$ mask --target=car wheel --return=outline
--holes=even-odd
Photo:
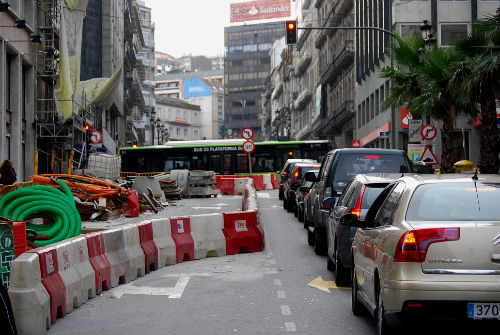
[[[287,199],[285,197],[283,200],[283,209],[287,209],[288,205]]]
[[[357,316],[363,315],[365,311],[364,307],[359,300],[357,294],[358,296],[358,286],[357,281],[355,277],[354,265],[353,263],[353,267],[351,270],[351,274],[352,286],[351,293],[352,297],[351,302],[352,313]]]
[[[300,222],[304,222],[304,214],[302,210],[301,210],[299,206],[297,210],[298,214],[298,221]]]
[[[315,241],[314,236],[314,235],[307,227],[308,239],[308,243],[310,246],[314,246]]]
[[[284,198],[284,192],[282,188],[280,186],[279,191],[279,200],[283,200]]]
[[[377,307],[375,311],[375,318],[377,330],[377,334],[380,335],[386,335],[390,334],[390,330],[387,323],[384,313],[383,301],[380,287],[377,287]]]
[[[314,230],[314,234],[315,252],[317,255],[323,255],[326,253],[325,250],[326,249],[322,239],[321,236],[321,234],[319,230],[315,228]]]
[[[295,203],[293,207],[294,207],[294,216],[298,218],[298,207]]]
[[[292,199],[287,198],[289,199],[285,200],[287,203],[287,211],[289,212],[293,212],[294,210],[294,205],[292,201],[290,200]]]
[[[334,271],[335,267],[334,263],[333,263],[328,255],[327,256],[327,270],[332,271]]]
[[[336,245],[334,253],[335,261],[335,281],[337,285],[338,286],[345,287],[350,285],[350,273],[346,267],[344,267],[340,258],[337,246]]]

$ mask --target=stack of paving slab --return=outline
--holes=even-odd
[[[209,197],[216,196],[221,192],[217,189],[215,189],[216,185],[216,175],[214,171],[194,170],[189,172],[188,179],[188,183],[187,195],[191,197]]]

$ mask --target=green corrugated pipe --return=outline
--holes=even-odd
[[[38,185],[21,188],[8,193],[0,199],[0,216],[6,217],[13,221],[24,221],[35,218],[42,218],[50,220],[50,223],[42,224],[27,224],[27,229],[31,229],[42,235],[48,235],[48,240],[43,240],[35,241],[36,246],[43,246],[80,235],[81,231],[81,218],[77,210],[74,198],[72,192],[63,180],[59,180],[59,184],[63,192],[61,190],[48,186],[42,185]]]

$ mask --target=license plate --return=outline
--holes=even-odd
[[[468,303],[468,317],[474,319],[500,319],[500,303]]]

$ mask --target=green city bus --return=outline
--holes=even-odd
[[[121,157],[121,170],[123,174],[168,172],[174,169],[210,170],[222,175],[275,172],[281,169],[285,161],[290,158],[304,158],[315,159],[319,162],[328,151],[332,149],[330,141],[324,140],[255,142],[255,151],[249,155],[244,152],[242,146],[245,141],[244,139],[225,139],[221,140],[171,141],[163,145],[139,147],[126,147],[118,149]]]

